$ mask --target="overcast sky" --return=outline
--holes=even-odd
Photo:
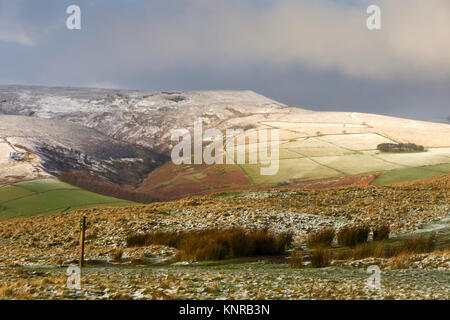
[[[197,90],[220,89],[252,90],[289,105],[316,110],[355,111],[384,114],[446,123],[450,112],[450,0],[225,0],[71,0],[0,0],[0,84],[50,85],[161,90]],[[380,5],[382,12],[382,31],[369,31],[366,26],[367,8],[371,4]],[[82,14],[82,30],[68,30],[66,26],[66,8],[72,4],[80,5]]]

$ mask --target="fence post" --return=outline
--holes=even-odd
[[[80,234],[79,253],[79,266],[81,269],[84,265],[84,249],[85,233],[86,221],[86,217],[82,217],[80,221]]]

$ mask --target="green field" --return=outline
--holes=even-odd
[[[22,182],[6,186],[0,188],[0,220],[18,217],[27,217],[39,214],[47,214],[74,209],[84,208],[96,206],[122,206],[133,205],[133,202],[101,195],[87,191],[78,188],[54,179],[42,179],[26,182]]]
[[[261,175],[261,167],[269,167],[269,165],[254,164],[245,164],[239,165],[252,182],[257,185],[274,185],[288,181],[292,181],[296,179],[301,180],[310,180],[335,177],[340,175],[340,172],[319,164],[308,158],[298,158],[296,159],[281,159],[279,162],[279,169],[276,175]]]
[[[359,133],[357,134],[334,134],[286,140],[280,140],[279,151],[279,170],[275,175],[269,176],[261,175],[261,164],[238,164],[254,185],[276,185],[300,181],[324,179],[350,175],[358,175],[384,173],[377,183],[381,185],[436,176],[450,172],[450,148],[429,148],[427,152],[403,153],[383,153],[377,150],[377,144],[392,141],[376,133]],[[239,145],[236,149],[246,153],[246,161],[249,161],[249,153],[260,160],[258,150],[265,145],[257,143],[250,145]],[[232,154],[234,148],[228,148],[227,153]],[[234,161],[238,160],[234,156]]]
[[[14,184],[14,186],[22,188],[28,190],[32,192],[38,192],[40,193],[48,191],[65,189],[69,190],[73,190],[78,189],[78,188],[69,184],[60,181],[55,179],[39,179],[41,180],[37,180],[21,182]]]
[[[450,164],[438,164],[440,165],[424,166],[420,167],[408,168],[394,170],[384,173],[381,177],[376,180],[375,184],[380,185],[387,185],[395,183],[410,181],[419,179],[430,178],[438,176],[443,174],[450,173]]]

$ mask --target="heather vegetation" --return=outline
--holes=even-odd
[[[116,198],[145,204],[153,202],[157,200],[151,195],[147,193],[143,192],[138,192],[130,188],[123,187],[119,185],[110,183],[104,181],[94,177],[85,172],[79,171],[67,171],[69,172],[64,172],[58,177],[62,181],[81,188],[92,192]]]

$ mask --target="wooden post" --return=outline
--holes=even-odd
[[[84,265],[84,249],[85,233],[86,221],[86,217],[82,217],[80,221],[80,234],[79,253],[79,266],[81,269]]]

